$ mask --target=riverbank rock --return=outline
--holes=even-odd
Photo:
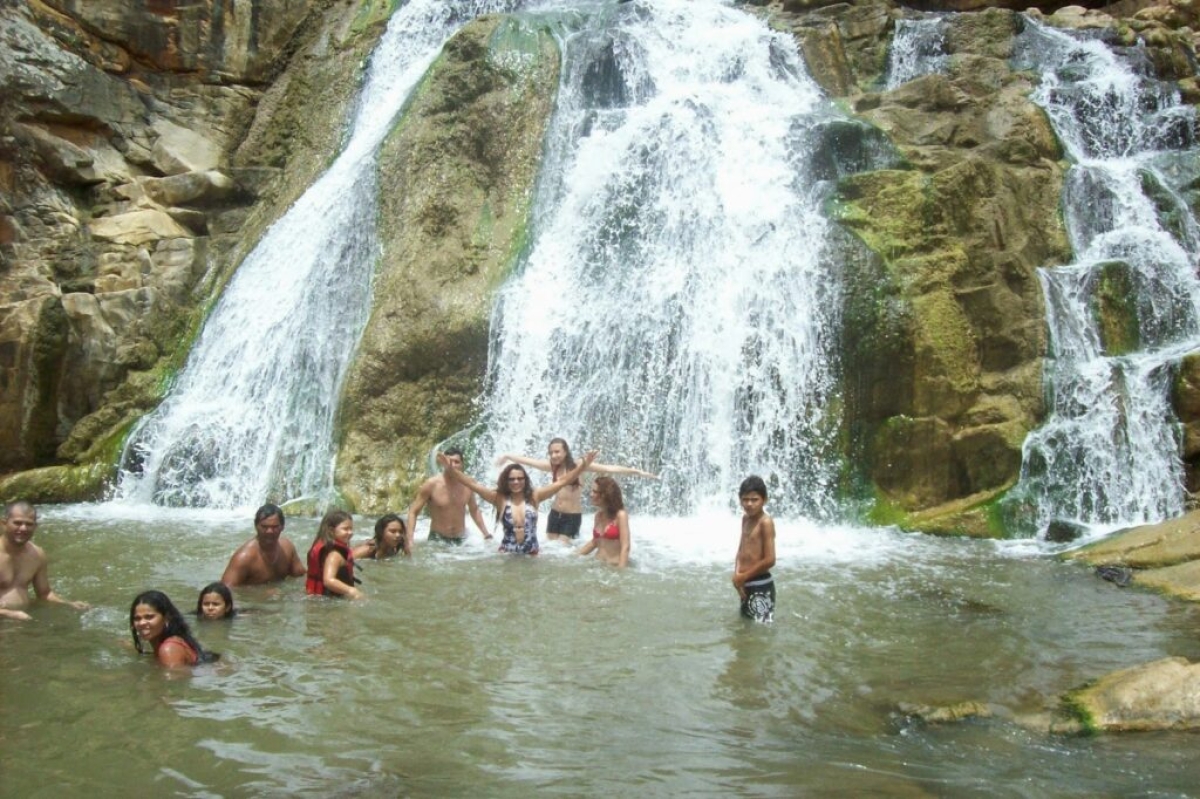
[[[404,508],[427,473],[427,455],[438,442],[471,424],[485,369],[492,293],[507,273],[527,237],[527,223],[544,133],[551,114],[558,81],[560,55],[549,30],[513,17],[491,16],[469,23],[448,42],[380,152],[380,230],[384,248],[377,273],[372,313],[345,383],[340,414],[342,420],[335,482],[339,490],[360,512]]]
[[[1132,584],[1191,601],[1200,601],[1200,511],[1193,511],[1181,517],[1157,524],[1137,527],[1111,535],[1103,540],[1066,554],[1065,558],[1097,566],[1125,567],[1133,570]]]
[[[1071,692],[1064,700],[1064,704],[1089,732],[1101,731],[1112,732],[1170,730],[1200,730],[1200,664],[1191,663],[1184,658],[1174,656],[1109,674],[1089,685]]]
[[[359,68],[386,23],[386,10],[335,0],[252,0],[237,9],[216,0],[162,5],[90,0],[43,0],[0,6],[0,236],[0,473],[66,463],[60,472],[37,470],[38,497],[50,501],[58,474],[64,500],[87,499],[85,485],[100,493],[103,481],[77,481],[68,464],[115,463],[121,439],[135,420],[156,404],[185,357],[208,304],[264,229],[313,179],[338,145],[347,107],[355,93]],[[0,494],[10,498],[29,481],[19,475],[0,483]]]

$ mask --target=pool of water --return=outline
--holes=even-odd
[[[687,519],[633,518],[633,567],[621,573],[547,543],[538,559],[505,558],[475,542],[459,550],[420,546],[414,560],[363,564],[365,602],[305,598],[302,581],[238,591],[238,602],[251,611],[231,622],[196,624],[197,638],[224,656],[219,664],[169,675],[132,651],[128,630],[129,601],[144,588],[164,589],[183,609],[194,608],[199,587],[219,577],[230,552],[253,532],[247,518],[74,506],[44,509],[37,539],[51,556],[51,581],[61,594],[93,604],[85,613],[38,604],[30,623],[0,622],[0,794],[17,797],[152,795],[189,797],[462,795],[679,796],[1200,796],[1195,736],[1178,733],[1060,738],[1018,722],[1045,709],[1064,691],[1110,671],[1172,654],[1200,660],[1199,608],[1100,581],[1086,567],[1062,563],[1029,545],[938,539],[889,531],[779,523],[778,613],[772,626],[743,622],[728,578],[739,533],[736,516],[719,514]],[[903,714],[902,704],[939,705],[964,701],[989,702],[996,715],[952,725],[925,725]],[[312,540],[315,520],[290,519],[286,531],[303,552]],[[369,534],[370,520],[356,519],[358,538]]]

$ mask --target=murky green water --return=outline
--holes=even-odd
[[[203,644],[224,654],[222,663],[181,677],[167,675],[128,646],[128,603],[142,588],[157,587],[192,609],[200,586],[219,576],[229,553],[252,532],[248,519],[105,519],[84,508],[45,509],[38,539],[52,557],[52,580],[60,593],[95,605],[86,613],[38,605],[33,623],[0,622],[0,794],[16,797],[107,796],[523,796],[534,792],[574,796],[1200,796],[1195,736],[1175,733],[1064,739],[1028,730],[1010,717],[1040,710],[1061,692],[1111,670],[1171,654],[1200,659],[1200,610],[1100,581],[1084,568],[984,543],[780,524],[777,622],[769,627],[744,624],[727,577],[737,539],[737,519],[650,520],[633,517],[635,568],[620,574],[549,545],[538,560],[504,558],[476,546],[454,551],[423,546],[414,562],[364,563],[365,603],[304,599],[302,582],[238,592],[239,602],[253,611],[232,622],[196,625]],[[896,710],[900,703],[941,704],[966,700],[995,704],[997,717],[942,727],[913,723]],[[294,518],[286,531],[306,550],[316,523]]]

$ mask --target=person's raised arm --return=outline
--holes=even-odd
[[[587,469],[594,463],[597,451],[593,450],[585,454],[575,467],[560,477],[554,482],[547,486],[534,490],[533,495],[535,504],[540,503],[553,496],[563,488],[572,483]]]
[[[67,605],[78,610],[86,610],[90,607],[87,603],[78,601],[70,601],[57,595],[52,589],[49,583],[47,562],[43,560],[32,581],[36,595],[44,601]]]
[[[617,565],[620,568],[625,568],[628,564],[631,542],[628,512],[623,509],[617,512],[617,521],[619,532],[620,553]]]
[[[439,465],[443,467],[445,476],[465,486],[493,505],[498,505],[502,501],[496,491],[475,480],[454,466],[447,456],[443,453],[438,453],[437,460]]]
[[[594,463],[589,467],[588,471],[599,473],[637,476],[652,479],[658,479],[658,475],[635,467]]]
[[[499,456],[496,460],[496,466],[502,466],[508,462],[513,462],[527,467],[549,472],[553,469],[552,465],[548,460],[532,458],[504,453]]]
[[[322,580],[325,588],[332,593],[351,599],[362,599],[362,593],[352,585],[349,585],[337,577],[338,571],[346,562],[344,557],[338,551],[331,551],[326,555],[322,570]]]
[[[480,531],[485,540],[490,540],[494,537],[488,529],[474,494],[471,494],[468,500],[468,511],[470,516]]]

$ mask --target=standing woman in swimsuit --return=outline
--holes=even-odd
[[[496,519],[503,527],[503,537],[499,548],[501,552],[537,555],[539,548],[537,533],[538,505],[577,480],[580,474],[592,464],[596,455],[594,451],[586,454],[583,459],[549,486],[533,489],[524,467],[518,463],[509,464],[501,472],[495,489],[489,488],[461,472],[445,454],[439,452],[438,461],[451,479],[465,486],[493,505],[496,512]]]
[[[612,478],[605,476],[597,477],[591,492],[591,501],[597,508],[594,519],[593,538],[577,551],[579,555],[587,555],[594,551],[602,562],[622,568],[628,565],[631,540],[628,514],[625,508],[620,487]]]
[[[578,538],[582,522],[582,485],[577,477],[557,495],[551,508],[547,524],[547,535],[549,539],[570,542]],[[498,465],[508,461],[550,473],[552,481],[577,466],[565,439],[557,437],[548,442],[548,460],[543,460],[502,453],[498,460]],[[608,474],[620,474],[657,479],[657,475],[634,467],[594,463],[585,467],[585,471]]]
[[[188,666],[216,660],[220,656],[206,651],[192,635],[189,627],[180,612],[167,596],[161,592],[152,590],[143,592],[134,599],[130,609],[130,629],[135,647],[139,653],[145,653],[144,645],[150,646],[159,664],[170,668]]]

